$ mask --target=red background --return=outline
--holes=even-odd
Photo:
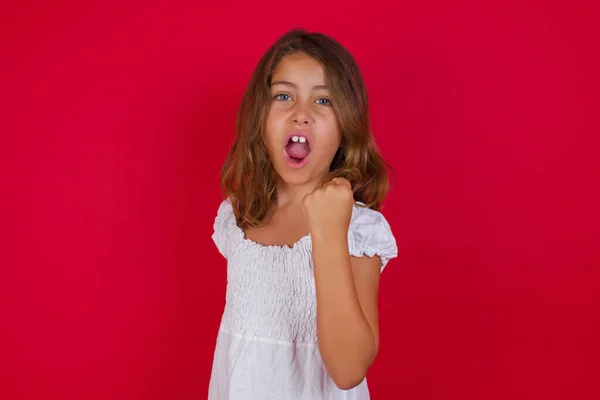
[[[0,9],[1,178],[0,221],[0,399],[205,399],[218,324],[224,303],[225,266],[209,237],[219,200],[218,173],[232,139],[236,111],[245,86],[261,54],[284,31],[299,26],[331,34],[348,47],[361,65],[370,95],[374,132],[382,150],[399,177],[384,210],[398,239],[399,255],[384,272],[381,288],[381,352],[369,375],[373,399],[600,399],[600,327],[600,190],[598,100],[598,7],[596,1],[466,1],[452,2],[428,0],[393,6],[342,1],[277,3],[129,2],[15,2]]]

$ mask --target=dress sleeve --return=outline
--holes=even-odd
[[[219,206],[214,222],[214,231],[212,238],[219,251],[225,258],[229,257],[233,236],[235,234],[236,224],[236,220],[230,200],[226,199]]]
[[[379,256],[381,260],[381,270],[382,272],[390,259],[397,257],[398,252],[396,242],[390,227],[387,221],[381,213],[369,209],[363,208],[358,211],[356,216],[352,219],[349,231],[349,248],[351,256],[360,257],[365,255],[369,257]]]

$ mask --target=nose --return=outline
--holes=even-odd
[[[306,125],[310,124],[310,120],[308,116],[305,114],[298,114],[294,116],[293,122],[294,122],[301,125]]]
[[[301,104],[297,103],[292,117],[292,121],[299,125],[309,125],[313,123],[313,118],[310,112],[309,107]]]

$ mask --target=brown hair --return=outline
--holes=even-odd
[[[272,45],[259,61],[246,90],[238,113],[235,142],[230,150],[221,172],[221,184],[224,196],[230,198],[239,227],[260,226],[269,213],[276,198],[276,173],[269,159],[263,136],[263,132],[271,101],[270,86],[271,78],[280,60],[286,55],[302,52],[312,57],[324,66],[328,83],[332,90],[333,104],[342,136],[341,145],[331,164],[329,178],[344,177],[350,181],[356,201],[364,203],[366,207],[378,210],[389,189],[387,169],[388,165],[381,157],[374,141],[369,120],[366,88],[356,61],[342,45],[329,36],[318,33],[309,33],[303,30],[293,30],[284,35]]]

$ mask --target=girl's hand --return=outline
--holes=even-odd
[[[343,178],[334,178],[334,179],[305,196],[303,200],[303,207],[309,223],[311,235],[316,236],[346,240],[351,219],[353,202],[353,194],[350,182]]]

